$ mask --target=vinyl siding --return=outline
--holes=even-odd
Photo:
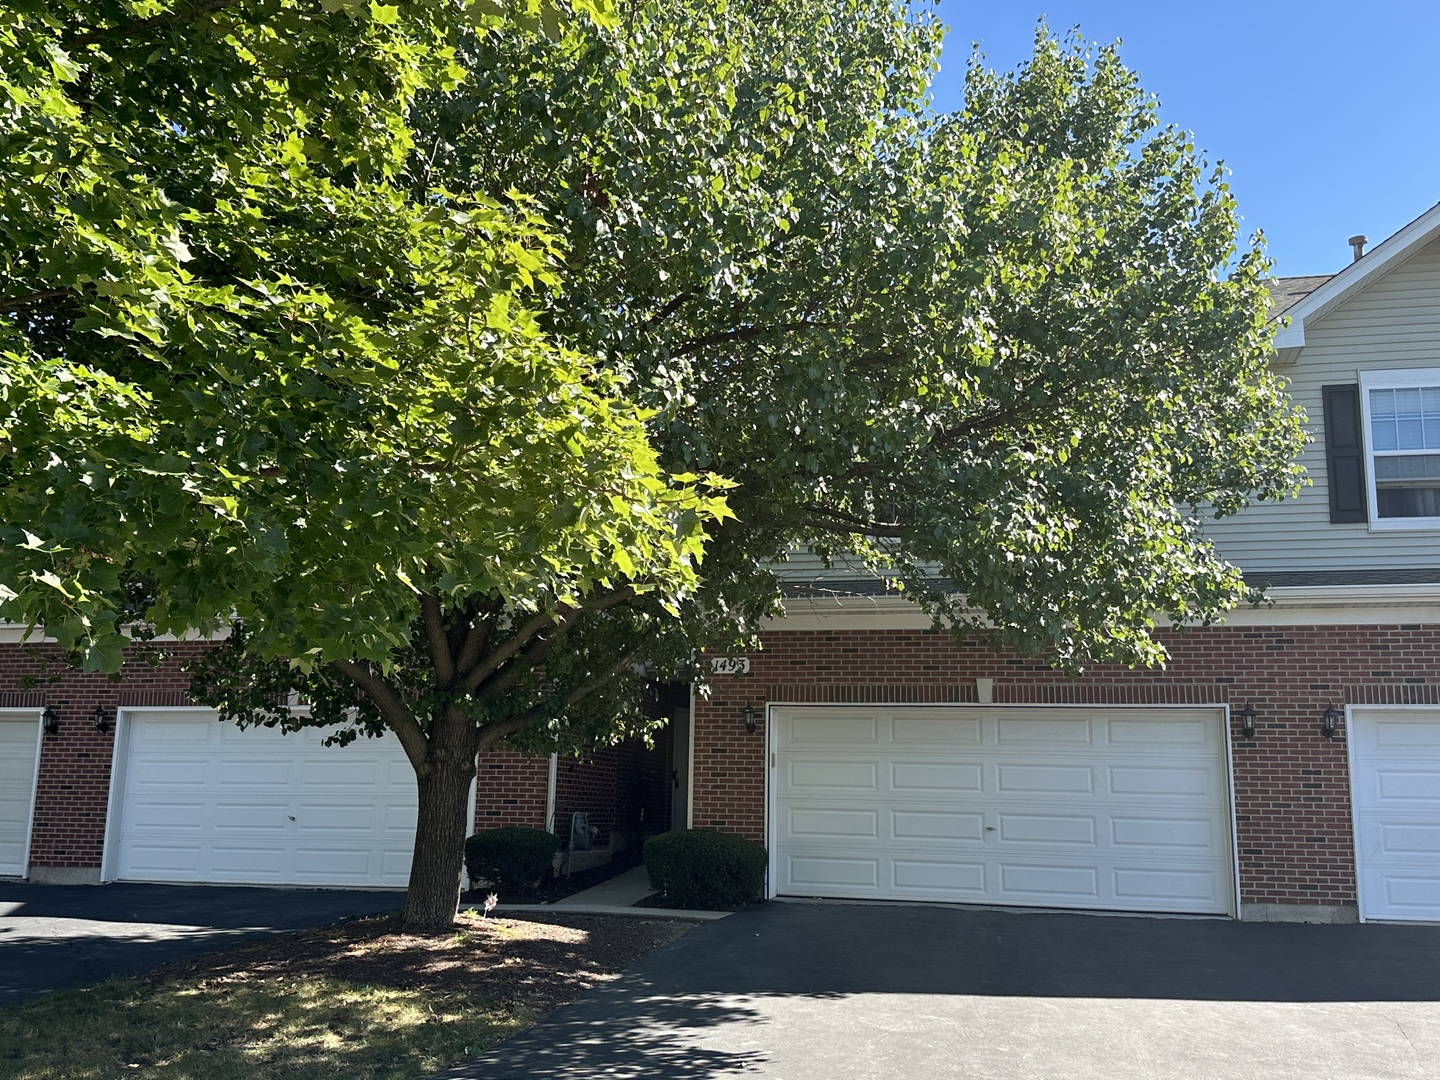
[[[1361,370],[1440,367],[1440,240],[1425,247],[1370,287],[1306,328],[1306,343],[1295,364],[1279,369],[1291,382],[1290,395],[1306,412],[1313,441],[1301,459],[1313,483],[1297,499],[1254,505],[1232,518],[1212,523],[1207,531],[1225,556],[1251,574],[1292,571],[1440,568],[1440,529],[1370,531],[1367,524],[1331,525],[1329,515],[1322,420],[1321,386],[1357,382]]]

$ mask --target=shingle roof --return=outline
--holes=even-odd
[[[1293,305],[1331,279],[1335,275],[1312,275],[1279,278],[1273,279],[1267,284],[1271,299],[1270,320],[1277,318]]]

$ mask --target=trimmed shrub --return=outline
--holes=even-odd
[[[766,869],[766,853],[763,846],[734,834],[698,829],[663,833],[649,838],[644,845],[644,859],[652,888],[660,891],[668,902],[676,907],[701,909],[739,906],[759,899]]]
[[[468,837],[465,846],[465,865],[472,884],[482,879],[499,893],[509,895],[531,892],[551,870],[553,857],[560,845],[560,839],[547,831],[523,827],[507,827],[483,831]]]

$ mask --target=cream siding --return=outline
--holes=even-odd
[[[1207,530],[1225,556],[1248,572],[1440,568],[1440,529],[1371,531],[1367,525],[1330,525],[1322,423],[1321,386],[1357,382],[1360,370],[1440,367],[1440,241],[1435,241],[1317,322],[1306,326],[1306,343],[1295,364],[1280,369],[1291,382],[1290,393],[1311,419],[1307,426],[1314,440],[1301,459],[1313,482],[1296,500],[1254,505],[1232,518],[1212,523]]]

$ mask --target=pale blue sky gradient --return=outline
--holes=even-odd
[[[1440,0],[1376,0],[1352,4],[1321,0],[1306,4],[1258,0],[1240,4],[1198,4],[1153,0],[938,0],[939,15],[951,27],[935,89],[938,108],[958,107],[971,43],[978,41],[990,67],[1010,70],[1028,58],[1040,16],[1058,33],[1077,25],[1086,41],[1122,40],[1121,58],[1160,101],[1162,121],[1193,131],[1196,146],[1227,165],[1243,219],[1243,236],[1262,228],[1277,275],[1335,273],[1351,260],[1346,238],[1363,232],[1373,246],[1440,201]]]

